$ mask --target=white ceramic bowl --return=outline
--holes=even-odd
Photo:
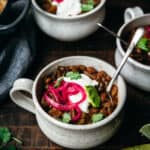
[[[77,65],[82,64],[88,66],[93,66],[98,70],[102,70],[106,71],[110,75],[114,74],[115,69],[111,65],[107,63],[102,60],[90,57],[84,56],[74,56],[72,57],[66,57],[55,61],[47,65],[37,76],[34,82],[28,79],[20,79],[16,80],[13,87],[10,92],[10,96],[13,101],[18,105],[31,112],[35,114],[39,126],[43,133],[50,139],[56,143],[65,147],[77,149],[81,149],[90,148],[103,143],[108,140],[112,137],[119,127],[122,120],[122,116],[123,108],[125,102],[126,96],[126,87],[124,82],[122,78],[118,77],[117,83],[119,91],[118,97],[119,99],[118,105],[112,114],[103,120],[99,122],[91,124],[85,125],[74,125],[63,123],[49,116],[42,108],[39,103],[38,96],[39,91],[41,86],[43,77],[54,71],[59,65]],[[33,97],[33,101],[28,97],[24,95],[19,91],[25,91],[30,93]]]
[[[18,105],[31,112],[35,114],[38,124],[41,130],[49,139],[58,144],[65,147],[77,149],[84,149],[94,147],[105,142],[111,138],[115,133],[118,129],[122,120],[123,107],[126,99],[126,87],[122,77],[119,76],[116,82],[119,90],[118,95],[118,99],[119,99],[117,107],[112,114],[103,120],[99,122],[91,124],[85,125],[75,125],[63,123],[55,119],[47,114],[42,108],[39,103],[39,98],[40,88],[43,80],[42,79],[50,73],[54,71],[59,65],[77,65],[82,64],[88,66],[92,66],[98,70],[103,70],[107,72],[111,77],[115,70],[110,64],[109,64],[102,60],[90,57],[84,56],[74,56],[72,57],[66,57],[55,61],[49,64],[43,69],[40,72],[37,76],[34,82],[28,79],[20,79],[16,80],[10,92],[10,96],[13,101]],[[25,91],[32,94],[33,101],[22,93],[19,91]]]
[[[121,74],[127,81],[133,85],[138,88],[146,91],[150,91],[150,66],[145,65],[140,63],[136,61],[130,57],[121,72]],[[125,18],[125,24],[119,29],[118,34],[121,37],[126,33],[137,27],[141,26],[150,25],[150,14],[144,14],[140,7],[133,7],[135,8],[130,8],[126,9],[124,16]],[[120,63],[125,53],[125,52],[119,39],[116,39],[116,44],[117,46],[115,54],[115,61],[117,67]]]
[[[75,41],[83,38],[86,37],[94,32],[98,29],[98,26],[95,24],[98,22],[102,23],[103,19],[104,21],[105,13],[105,0],[101,0],[100,4],[94,9],[91,11],[84,14],[79,15],[71,17],[67,17],[63,18],[55,15],[56,14],[51,14],[41,9],[38,5],[36,1],[37,0],[32,0],[32,3],[35,20],[36,20],[37,24],[42,31],[48,35],[59,40],[64,41]]]

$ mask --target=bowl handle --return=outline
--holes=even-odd
[[[127,23],[133,19],[137,18],[138,17],[145,15],[144,14],[143,10],[139,7],[135,6],[137,7],[129,8],[125,9],[124,16],[124,22]]]
[[[29,79],[23,78],[21,79],[19,79],[15,81],[11,90],[10,89],[10,93],[9,93],[11,98],[14,103],[28,111],[34,114],[35,114],[35,108],[32,98],[32,93],[33,81]]]

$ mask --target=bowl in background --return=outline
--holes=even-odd
[[[126,64],[125,65],[121,72],[121,74],[127,81],[128,82],[138,88],[146,91],[150,91],[150,66],[142,64],[143,63],[138,62],[130,57],[129,57]],[[130,31],[132,31],[134,28],[143,26],[150,25],[150,14],[144,14],[141,8],[139,7],[136,7],[132,8],[127,8],[124,15],[125,23],[119,30],[118,32],[118,36],[122,36],[121,37]],[[125,50],[124,50],[120,40],[118,39],[116,39],[116,44],[117,46],[115,54],[115,63],[118,67],[125,53]]]
[[[8,16],[10,9],[16,8],[21,9],[21,11],[17,18],[15,19],[11,22],[7,24],[0,24],[0,36],[8,35],[12,33],[16,30],[18,26],[22,21],[26,15],[29,9],[30,5],[30,1],[28,0],[17,0],[19,1],[13,0],[9,0],[9,1],[6,7],[7,7],[6,9],[6,13],[5,11],[3,15],[3,12],[1,17],[0,15],[1,18],[2,16],[2,19],[9,19],[7,18],[11,16]]]
[[[96,24],[96,23],[100,22],[101,24],[104,19],[105,15],[105,1],[107,0],[101,0],[100,4],[92,10],[86,13],[80,15],[69,17],[61,17],[57,16],[54,14],[49,13],[40,8],[37,3],[36,0],[32,0],[32,3],[35,20],[36,20],[37,24],[42,31],[48,35],[56,39],[63,41],[75,41],[86,37],[94,32],[99,28]]]
[[[119,127],[121,123],[123,115],[123,109],[126,98],[126,86],[121,76],[119,76],[116,82],[118,89],[118,104],[116,108],[111,115],[110,115],[103,120],[99,122],[91,124],[83,125],[76,125],[64,123],[55,119],[47,114],[43,109],[39,103],[40,97],[39,93],[41,93],[41,89],[43,81],[43,78],[52,72],[57,69],[58,66],[78,65],[80,64],[88,66],[92,66],[98,70],[103,70],[107,72],[111,77],[115,70],[110,64],[109,64],[102,60],[91,57],[85,56],[74,56],[70,57],[66,57],[55,61],[49,64],[43,69],[40,72],[37,76],[34,82],[29,79],[20,79],[16,80],[10,92],[10,96],[14,103],[27,110],[35,114],[38,124],[41,130],[49,139],[58,144],[65,147],[69,148],[80,149],[84,149],[94,147],[107,141],[115,134]],[[24,91],[29,93],[32,95],[33,101],[28,97],[20,91]]]

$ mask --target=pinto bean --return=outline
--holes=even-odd
[[[114,97],[117,95],[118,91],[118,89],[116,85],[113,85],[111,91],[111,96]]]
[[[86,70],[89,74],[92,74],[97,73],[96,69],[93,67],[87,67]]]
[[[44,108],[45,107],[49,106],[43,97],[41,100],[41,104]]]
[[[88,116],[87,114],[82,112],[81,117],[77,123],[78,124],[85,124],[89,121]]]
[[[74,65],[70,66],[69,65],[69,70],[74,72],[78,72],[79,70],[78,66]]]
[[[57,8],[57,6],[55,5],[51,5],[51,6],[48,10],[48,12],[55,14],[56,14]]]
[[[118,97],[113,97],[113,101],[112,106],[113,108],[117,108],[116,107],[118,103]]]
[[[62,72],[59,70],[57,70],[56,73],[57,78],[61,77],[62,75],[63,77],[63,72]]]
[[[102,81],[101,83],[99,83],[98,87],[98,91],[101,92],[105,89],[104,88]]]
[[[111,78],[108,74],[105,79],[107,79],[105,80],[109,82],[111,79]]]
[[[88,0],[81,0],[82,5],[83,4],[87,4]]]
[[[101,110],[100,108],[100,113],[101,113],[106,117],[108,115],[107,110],[106,108],[102,108]]]
[[[99,4],[101,0],[94,0],[94,5],[98,5]]]
[[[62,115],[64,113],[54,108],[52,108],[48,111],[48,115],[49,114],[55,118],[60,118]]]
[[[96,79],[96,75],[94,74],[90,74],[89,72],[85,71],[83,73],[88,76],[92,79],[94,79],[92,80]]]
[[[58,68],[57,69],[63,72],[65,71],[65,67],[63,66],[58,66]]]
[[[100,112],[99,111],[99,109],[97,108],[90,108],[89,113],[92,114]]]
[[[44,80],[46,85],[47,84],[48,84],[53,80],[49,77],[46,77]]]
[[[108,115],[110,115],[113,111],[114,110],[110,107],[108,107],[107,110]]]
[[[85,71],[86,70],[86,66],[82,65],[79,65],[80,71]]]
[[[104,105],[105,108],[111,108],[112,106],[111,102],[109,101],[107,102],[105,102]]]

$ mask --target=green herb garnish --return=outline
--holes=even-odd
[[[83,12],[86,12],[91,10],[95,7],[92,5],[86,4],[82,4],[81,8]]]
[[[81,78],[81,74],[79,72],[75,72],[69,71],[71,72],[67,72],[65,76],[70,78],[72,80],[76,80]]]
[[[94,1],[92,0],[88,0],[87,3],[82,4],[81,6],[81,10],[84,12],[86,12],[92,10],[94,7]]]
[[[140,128],[139,132],[144,136],[148,138],[150,141],[150,124],[148,124],[144,125],[144,126]]]
[[[56,84],[55,82],[54,88],[58,88],[61,84],[63,80],[63,78],[59,78],[58,80],[57,78]]]
[[[71,115],[68,113],[64,113],[63,116],[62,121],[66,123],[69,123],[71,120]]]
[[[94,0],[87,0],[87,3],[85,4],[93,5],[94,7]]]
[[[87,92],[89,102],[93,105],[91,106],[98,108],[96,107],[100,107],[100,97],[97,90],[94,86],[86,86],[85,88]]]
[[[123,150],[150,150],[150,144],[141,144],[143,145],[138,145],[126,148],[121,149]]]
[[[130,147],[124,148],[121,150],[150,150],[150,144],[143,144],[141,145],[137,145]],[[139,132],[144,136],[150,140],[150,124],[146,124],[140,128]]]
[[[5,144],[9,142],[11,138],[11,134],[8,128],[0,128],[0,143],[1,143]]]
[[[99,114],[93,114],[91,120],[92,118],[92,122],[95,123],[102,120],[103,118],[103,114],[101,113],[97,113]]]
[[[145,51],[148,52],[150,51],[150,49],[147,45],[150,40],[146,38],[141,38],[137,44],[137,47],[140,48],[140,49]]]
[[[8,128],[2,127],[0,127],[0,150],[14,150],[17,148],[13,145],[9,145],[9,146],[6,145],[12,141],[14,141],[20,144],[23,144],[21,143],[23,142],[18,139],[12,136],[12,135]]]

